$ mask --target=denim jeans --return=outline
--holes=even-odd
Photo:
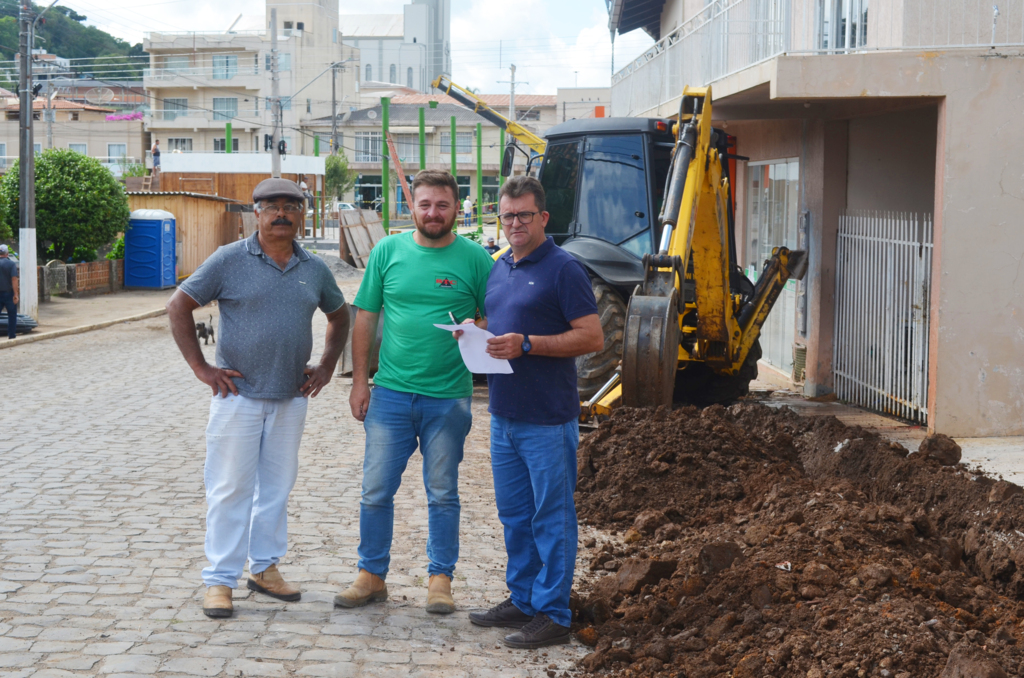
[[[557,624],[569,627],[571,620],[569,603],[577,550],[578,527],[573,495],[576,487],[577,473],[576,453],[579,441],[578,423],[574,420],[562,425],[546,426],[491,415],[491,459],[498,515],[504,529],[505,544],[508,557],[506,580],[513,602],[518,609],[529,615],[544,614]]]
[[[463,458],[465,439],[471,426],[470,398],[442,399],[416,394],[394,391],[376,385],[371,392],[371,399],[364,423],[366,439],[360,512],[360,536],[358,567],[385,579],[389,567],[394,518],[394,498],[409,460],[419,445],[423,461],[423,477],[428,503],[428,528],[427,551],[429,575],[442,574],[452,577],[459,553],[459,524],[461,507],[458,492],[458,467]]]
[[[16,338],[17,313],[17,306],[13,300],[14,291],[0,291],[0,312],[6,309],[7,317],[7,335],[8,339],[12,339]]]
[[[287,500],[296,480],[298,468],[298,453],[307,411],[307,400],[303,397],[275,400],[247,398],[239,395],[230,395],[226,398],[215,396],[211,399],[210,418],[207,430],[207,453],[204,477],[208,507],[205,552],[210,564],[202,573],[206,586],[223,585],[235,588],[248,556],[250,573],[256,574],[277,563],[287,550]]]

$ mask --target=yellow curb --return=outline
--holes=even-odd
[[[142,320],[167,314],[166,307],[136,315],[89,325],[82,326],[33,335],[28,335],[4,342],[0,342],[0,349],[9,348],[44,340],[83,333],[108,327],[116,324]]]

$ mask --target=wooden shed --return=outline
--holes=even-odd
[[[160,189],[166,191],[177,191],[215,195],[247,204],[251,203],[253,190],[261,181],[270,178],[271,174],[253,173],[193,172],[162,172],[160,178]],[[301,175],[282,173],[281,178],[298,183]],[[306,175],[306,181],[312,191],[317,187],[314,175]]]
[[[175,216],[179,246],[178,273],[179,279],[190,276],[218,247],[239,240],[241,229],[241,220],[239,212],[228,212],[228,206],[239,202],[227,198],[191,192],[128,192],[130,210],[145,209],[163,209]]]

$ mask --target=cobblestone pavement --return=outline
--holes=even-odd
[[[465,614],[504,600],[504,554],[489,468],[486,393],[478,389],[474,397],[474,422],[462,468],[461,555],[453,587],[459,611],[447,618],[425,614],[427,505],[416,455],[398,495],[389,602],[350,612],[332,609],[332,596],[351,581],[355,574],[363,432],[347,411],[348,383],[337,378],[310,406],[300,457],[300,474],[289,505],[291,547],[280,568],[304,589],[301,603],[282,603],[239,587],[235,592],[235,617],[212,621],[201,613],[205,502],[202,477],[209,392],[190,373],[173,344],[165,317],[153,319],[12,348],[0,357],[4,389],[0,449],[0,676],[272,676],[545,676],[566,671],[586,650],[578,644],[530,652],[509,650],[500,645],[502,630],[471,627]],[[318,313],[315,334],[322,340],[324,320]],[[204,348],[212,361],[214,345]]]

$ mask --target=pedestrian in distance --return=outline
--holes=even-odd
[[[333,598],[336,607],[353,608],[386,599],[394,519],[394,498],[411,455],[419,448],[428,505],[428,570],[427,613],[450,614],[455,609],[451,586],[459,553],[460,501],[458,491],[458,472],[471,422],[472,379],[451,334],[432,326],[485,314],[484,295],[492,260],[480,246],[452,232],[459,210],[458,185],[450,173],[426,169],[415,176],[412,186],[414,231],[387,237],[373,248],[354,304],[357,309],[352,341],[353,375],[350,405],[354,418],[363,423],[366,435],[361,501],[358,572],[352,585]],[[373,390],[368,387],[368,365],[381,309],[387,309]]]
[[[464,222],[464,227],[470,227],[472,219],[473,211],[473,203],[469,197],[467,196],[463,202]]]
[[[578,528],[573,496],[576,486],[579,402],[575,357],[601,350],[605,342],[587,269],[544,234],[549,215],[545,210],[545,193],[539,181],[529,176],[510,177],[499,192],[499,216],[511,248],[497,259],[489,277],[485,302],[488,310],[487,327],[496,337],[489,339],[487,351],[493,358],[510,360],[513,373],[488,375],[491,422],[491,463],[499,518],[503,526],[507,558],[506,581],[511,597],[485,612],[470,613],[473,625],[520,629],[504,638],[507,647],[534,648],[569,642],[570,615],[569,604],[577,550]]]
[[[160,168],[160,157],[161,153],[160,150],[159,141],[158,139],[154,141],[151,149],[151,153],[153,162],[153,171],[158,172]]]
[[[8,246],[0,244],[0,310],[6,310],[7,316],[7,336],[8,340],[16,339],[17,315],[17,307],[20,300],[20,290],[19,265],[10,258]]]
[[[182,284],[167,304],[173,338],[198,379],[212,388],[204,479],[208,506],[205,552],[210,565],[201,572],[206,588],[202,612],[213,619],[233,615],[232,594],[248,557],[248,589],[285,601],[299,601],[302,592],[283,578],[277,566],[287,549],[287,502],[298,472],[298,452],[307,413],[307,398],[316,396],[330,381],[347,338],[350,312],[328,266],[295,244],[295,234],[303,220],[302,195],[296,183],[278,178],[263,180],[253,191],[258,230],[249,238],[221,247]],[[216,346],[216,366],[206,363],[196,335],[192,311],[216,300],[220,311],[220,340]],[[318,365],[308,366],[313,344],[312,317],[318,308],[327,315],[326,344]]]
[[[496,245],[494,237],[488,237],[486,246],[485,244],[485,249],[488,253],[492,255],[498,252],[501,249]]]

